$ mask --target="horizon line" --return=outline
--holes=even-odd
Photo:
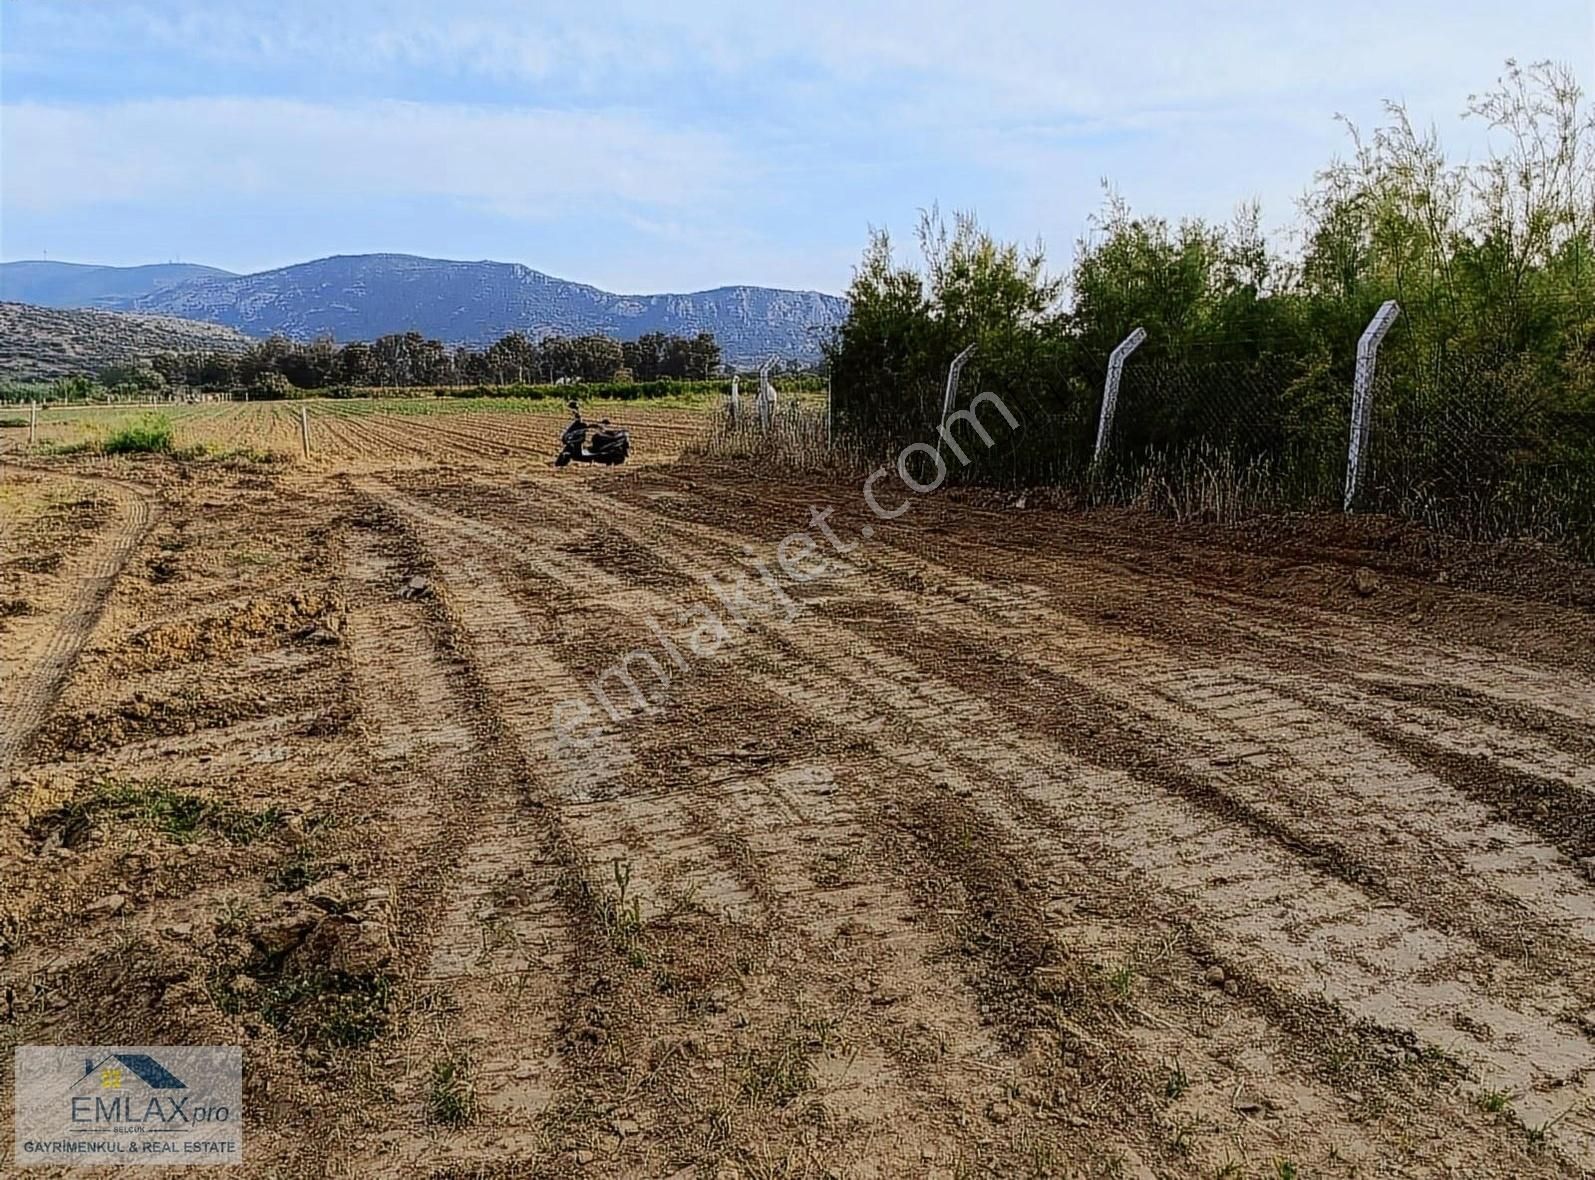
[[[86,262],[53,258],[0,258],[0,266],[22,264],[39,264],[121,270],[178,265],[205,267],[229,278],[246,278],[342,258],[403,258],[431,262],[469,265],[482,264],[523,267],[540,276],[622,297],[652,297],[705,294],[716,291],[746,288],[802,294],[815,294],[827,297],[845,299],[845,294],[808,287],[786,287],[753,282],[731,282],[688,290],[672,290],[643,292],[610,290],[592,283],[543,271],[528,263],[491,258],[466,259],[442,257],[398,251],[364,251],[323,255],[295,262],[253,270],[235,271],[209,263],[177,260],[121,264]]]

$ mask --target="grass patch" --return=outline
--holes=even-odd
[[[1171,1066],[1165,1082],[1165,1096],[1171,1100],[1177,1100],[1189,1089],[1189,1080],[1181,1064],[1176,1060]]]
[[[327,869],[321,862],[321,853],[326,837],[336,825],[335,817],[327,815],[305,816],[302,829],[303,841],[291,851],[267,878],[274,891],[288,893],[302,889],[326,875]]]
[[[57,812],[47,826],[61,826],[64,843],[71,845],[99,821],[115,820],[146,826],[180,844],[187,844],[207,834],[219,835],[233,844],[246,845],[269,834],[282,823],[284,816],[276,806],[255,812],[201,795],[178,791],[159,784],[104,783],[85,799],[73,801]]]
[[[1128,1002],[1132,996],[1137,976],[1133,964],[1126,962],[1107,976],[1107,988],[1113,1000],[1118,1003]]]
[[[109,454],[155,453],[170,454],[174,452],[173,429],[170,418],[159,414],[144,415],[107,435],[101,445],[102,452]]]
[[[814,1087],[813,1055],[834,1048],[839,1042],[839,1030],[836,1021],[823,1017],[809,1016],[797,1018],[788,1028],[784,1036],[774,1044],[743,1051],[738,1058],[741,1091],[750,1102],[785,1108]]]
[[[473,1120],[475,1112],[474,1087],[470,1081],[469,1060],[461,1055],[434,1062],[430,1070],[426,1107],[428,1122],[451,1127],[465,1126]]]
[[[291,462],[293,457],[289,452],[272,449],[264,449],[245,446],[214,454],[213,458],[218,462],[225,465],[282,465]]]
[[[641,967],[647,962],[643,941],[646,924],[642,915],[640,899],[630,891],[633,867],[629,860],[615,858],[611,865],[615,888],[614,893],[584,878],[577,881],[577,887],[600,929],[611,946],[634,966]]]
[[[286,893],[295,892],[308,886],[322,875],[317,869],[315,856],[307,849],[302,847],[294,850],[271,874],[269,881],[274,891]]]
[[[751,1102],[784,1108],[814,1086],[810,1057],[803,1044],[789,1039],[763,1051],[747,1050],[741,1058],[741,1090]]]
[[[222,900],[215,913],[214,924],[216,932],[225,939],[243,933],[251,912],[248,905],[241,897],[231,896]]]
[[[240,567],[265,566],[276,564],[278,557],[269,551],[245,547],[232,550],[226,555],[226,559],[230,564]]]
[[[391,984],[387,976],[357,977],[333,971],[317,970],[286,974],[262,986],[258,1006],[264,1020],[289,1040],[302,1047],[345,1048],[366,1046],[386,1031]]]
[[[1477,1098],[1477,1103],[1482,1111],[1492,1114],[1500,1114],[1506,1110],[1509,1102],[1509,1094],[1503,1091],[1491,1090],[1480,1094]]]

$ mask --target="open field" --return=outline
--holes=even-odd
[[[700,425],[690,409],[594,409],[632,427],[641,464],[613,471],[547,468],[563,410],[462,403],[425,413],[315,402],[311,462],[259,461],[298,448],[297,403],[201,406],[174,411],[178,444],[247,453],[228,462],[17,456],[16,429],[0,435],[0,643],[0,1070],[12,1043],[244,1044],[249,1176],[1100,1177],[1548,1177],[1595,1173],[1595,574],[1539,555],[1445,545],[1378,521],[1184,527],[1125,512],[1069,513],[971,495],[922,497],[890,525],[868,516],[857,487],[669,460]],[[622,660],[650,707],[609,717],[592,691]],[[781,540],[806,529],[817,543],[803,582],[781,575]],[[82,441],[90,409],[40,422],[43,442]]]
[[[569,412],[558,399],[461,398],[372,399],[205,403],[151,407],[98,405],[52,407],[39,415],[37,441],[44,447],[67,448],[97,441],[116,430],[153,415],[170,420],[178,448],[200,447],[215,454],[243,453],[301,459],[300,408],[304,408],[310,424],[311,465],[323,468],[352,464],[474,459],[552,458]],[[700,427],[706,404],[666,399],[653,402],[596,401],[583,404],[583,413],[594,422],[606,417],[623,426],[647,425],[634,435],[634,453],[641,459],[672,457]],[[27,407],[8,407],[0,417],[15,424],[0,430],[0,453],[19,450],[27,444]]]

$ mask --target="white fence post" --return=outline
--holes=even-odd
[[[969,357],[977,345],[971,344],[958,354],[950,364],[948,374],[939,424],[937,448],[938,466],[940,468],[940,459],[947,420],[955,400],[961,372]]]
[[[1093,455],[1093,464],[1100,460],[1111,434],[1123,367],[1126,359],[1146,338],[1145,328],[1136,327],[1110,354],[1097,435]]]
[[[739,389],[739,377],[734,373],[732,377],[729,398],[729,415],[732,426],[738,422],[740,406]]]
[[[1372,387],[1380,344],[1400,312],[1399,303],[1389,299],[1379,308],[1361,336],[1357,347],[1347,466],[1345,482],[1343,511],[1351,511],[1359,486],[1363,461],[1367,443],[1372,399]]]
[[[776,394],[773,386],[769,380],[768,374],[778,358],[772,355],[760,369],[760,387],[758,401],[761,424],[767,431],[771,423],[776,406]]]

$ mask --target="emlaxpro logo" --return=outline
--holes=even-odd
[[[83,1076],[73,1088],[79,1091],[71,1100],[71,1121],[78,1126],[93,1124],[106,1126],[143,1124],[153,1131],[167,1131],[197,1121],[227,1121],[229,1114],[226,1108],[190,1107],[186,1084],[150,1054],[117,1052],[96,1061],[91,1057],[84,1059]]]
[[[241,1049],[234,1047],[185,1046],[87,1047],[23,1046],[15,1051],[15,1145],[17,1163],[182,1165],[235,1164],[242,1161]]]

